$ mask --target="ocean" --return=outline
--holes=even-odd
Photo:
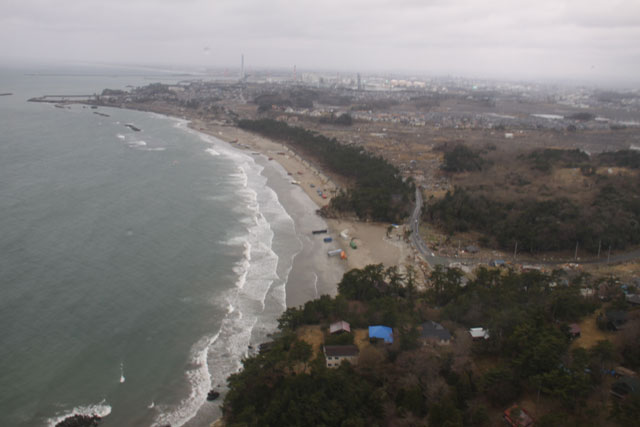
[[[286,284],[295,259],[305,245],[285,204],[307,210],[310,200],[291,187],[282,168],[218,140],[190,130],[185,121],[145,112],[74,105],[59,109],[50,104],[25,102],[28,98],[47,94],[84,94],[185,78],[159,73],[74,68],[49,70],[0,69],[0,91],[14,94],[0,97],[0,426],[50,426],[75,413],[104,415],[102,426],[206,425],[220,416],[220,402],[206,402],[206,393],[212,388],[224,391],[226,377],[240,368],[242,358],[276,329],[278,315],[286,308]],[[133,123],[140,133],[124,125]],[[273,190],[289,185],[284,193]]]

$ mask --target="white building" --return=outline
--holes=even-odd
[[[354,345],[328,345],[323,347],[323,351],[325,356],[326,362],[327,367],[332,368],[336,368],[345,360],[353,364],[357,363],[359,352],[358,347]]]

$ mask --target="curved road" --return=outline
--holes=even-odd
[[[420,235],[419,230],[421,211],[423,201],[421,191],[416,186],[416,204],[413,212],[410,218],[411,232],[412,230],[411,241],[422,257],[432,266],[437,265],[442,265],[447,266],[451,263],[456,262],[489,263],[490,260],[478,258],[456,257],[445,257],[436,255],[432,250],[431,251]],[[581,264],[600,264],[624,262],[640,259],[640,249],[628,252],[619,254],[609,257],[605,257],[582,260],[578,262],[572,260],[552,261],[522,260],[523,263],[542,265],[558,265],[570,263]]]

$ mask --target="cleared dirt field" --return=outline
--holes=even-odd
[[[600,330],[597,326],[596,321],[599,312],[597,312],[592,315],[583,319],[579,324],[581,331],[581,336],[575,339],[571,344],[571,349],[581,347],[588,349],[594,346],[598,341],[610,339],[613,337],[613,333]]]

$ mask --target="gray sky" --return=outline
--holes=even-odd
[[[520,78],[550,78],[607,81],[613,83],[640,82],[640,0],[314,0],[0,0],[0,60],[7,62],[20,60],[110,62],[144,64],[162,64],[215,67],[238,67],[240,54],[244,53],[247,67],[296,67],[301,71],[318,68],[351,71],[406,71],[419,73]]]

